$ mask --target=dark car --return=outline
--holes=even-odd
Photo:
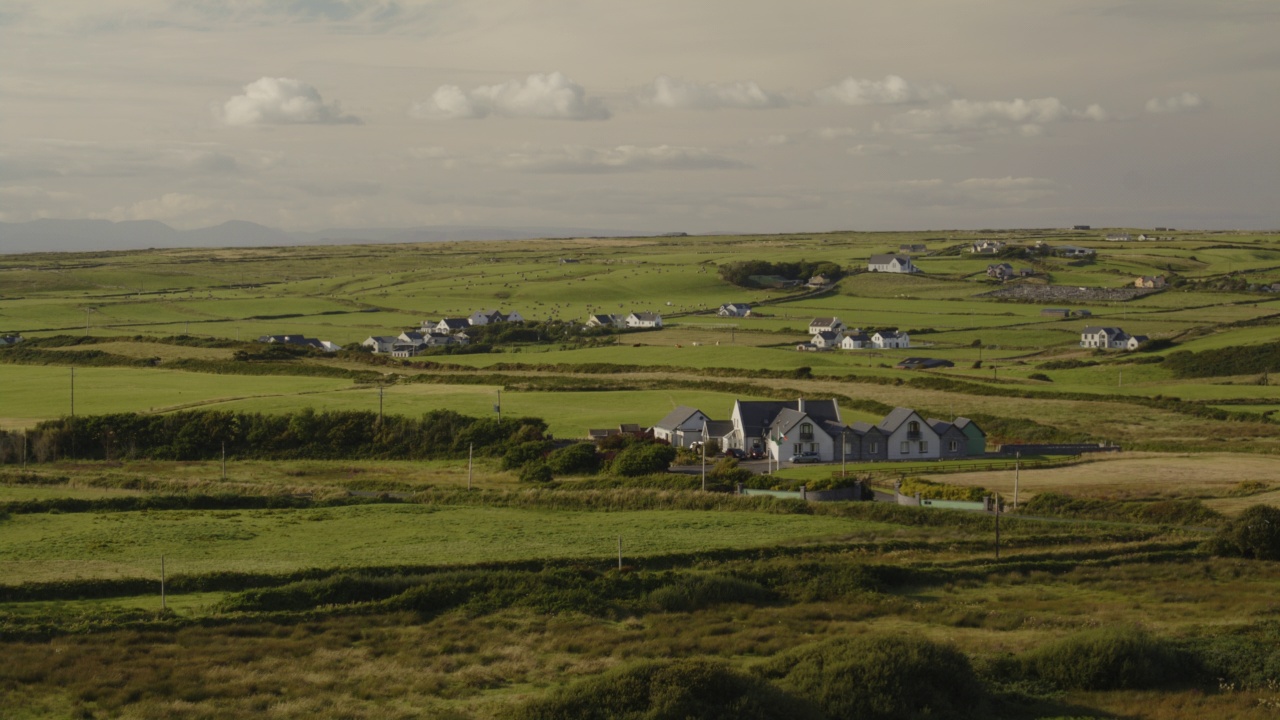
[[[764,455],[763,451],[757,448],[753,448],[748,455],[749,459],[754,460],[764,459]]]
[[[814,452],[804,452],[799,454],[793,455],[788,459],[788,462],[793,463],[815,463],[820,462],[820,456]]]
[[[725,456],[741,460],[747,458],[747,454],[743,450],[736,448],[730,448],[725,450]]]

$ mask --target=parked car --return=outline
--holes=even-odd
[[[803,453],[792,455],[788,460],[788,462],[795,463],[815,463],[820,462],[820,456],[815,452],[803,452]]]
[[[725,456],[741,460],[747,458],[747,454],[743,450],[736,448],[730,448],[725,450]]]
[[[749,459],[754,460],[764,459],[765,455],[764,455],[763,451],[757,448],[753,448],[748,454]]]

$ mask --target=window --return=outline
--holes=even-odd
[[[819,448],[817,443],[810,443],[809,448],[810,452],[818,452]]]
[[[878,442],[871,442],[868,449],[869,454],[877,454],[879,451],[878,446]]]
[[[814,438],[813,431],[813,425],[809,423],[803,423],[800,427],[800,436],[803,441],[810,441]]]
[[[911,421],[908,428],[910,433],[919,433],[920,431],[919,423],[916,421]]]
[[[798,454],[802,453],[802,443],[794,443],[793,450],[794,454]]]
[[[951,440],[949,443],[949,451],[954,452],[958,451],[959,447],[958,446],[958,442],[955,440]]]
[[[910,454],[910,445],[909,441],[901,441],[900,452],[904,454]]]
[[[928,452],[928,441],[923,441],[923,440],[919,442],[919,450],[922,454]]]

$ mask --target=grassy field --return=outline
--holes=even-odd
[[[1113,507],[1174,499],[1205,511],[1193,522],[1165,525],[1121,515],[1099,524],[1078,516],[1002,520],[999,562],[991,517],[864,503],[810,504],[674,490],[690,478],[565,478],[535,491],[493,457],[428,460],[263,460],[219,462],[57,462],[0,468],[0,503],[0,524],[0,707],[5,718],[495,718],[573,683],[651,660],[698,659],[749,673],[815,641],[888,633],[947,643],[972,663],[995,718],[1270,718],[1280,706],[1274,621],[1280,564],[1210,556],[1201,543],[1228,519],[1259,503],[1280,506],[1280,436],[1273,421],[1280,390],[1249,375],[1181,379],[1155,359],[1177,352],[1276,342],[1280,298],[1247,287],[1280,280],[1280,236],[1188,232],[1162,243],[1107,244],[1098,232],[1041,230],[602,239],[0,256],[0,334],[91,336],[103,342],[46,349],[35,364],[0,362],[0,429],[21,428],[70,412],[70,368],[74,366],[76,415],[208,408],[279,414],[302,409],[378,411],[378,388],[349,378],[383,377],[385,413],[415,417],[440,408],[490,418],[501,390],[502,415],[543,417],[555,438],[580,439],[588,429],[654,423],[680,404],[725,420],[737,398],[839,397],[844,421],[878,421],[883,407],[910,406],[929,417],[982,416],[992,423],[991,445],[1032,432],[1139,448],[1016,473],[1021,504],[1049,491]],[[620,335],[615,346],[565,342],[383,362],[353,353],[271,361],[242,359],[258,335],[297,333],[346,344],[482,309],[517,310],[530,319],[584,320],[589,313],[660,312],[664,330]],[[1118,689],[1064,687],[1026,674],[1020,658],[1087,630],[1135,627],[1195,658],[1198,676]],[[916,277],[855,272],[821,294],[733,287],[716,270],[730,258],[831,261],[859,271],[866,257],[918,241],[929,244]],[[1009,259],[1038,275],[1001,286],[984,275],[993,259],[960,252],[977,239],[1093,246],[1097,260]],[[852,327],[908,330],[915,346],[902,351],[796,352],[811,319],[833,315]],[[1123,288],[1136,276],[1172,272],[1186,284],[1136,299],[1004,301],[985,294],[1009,285]],[[1086,324],[1112,325],[1173,344],[1154,353],[1093,353],[1077,346]],[[936,473],[927,465],[897,466],[901,473],[1013,495],[1015,471],[1000,468]],[[152,586],[123,580],[157,578],[162,554],[170,577],[192,582],[159,614]],[[908,355],[950,359],[956,367],[922,373],[892,368]],[[784,480],[829,479],[839,463],[782,470]],[[157,362],[155,368],[93,365],[88,351]],[[719,318],[713,310],[726,301],[755,303],[752,318]],[[281,509],[159,510],[198,502],[226,508],[289,504]],[[1042,317],[1045,306],[1090,310],[1090,318]],[[232,341],[207,349],[190,340],[146,341],[176,335]],[[886,481],[884,463],[849,468]],[[619,536],[626,568],[615,570]],[[404,577],[391,566],[420,566]]]
[[[617,556],[617,538],[622,537],[624,553],[634,564],[649,555],[726,548],[773,546],[860,535],[868,538],[891,529],[886,525],[826,517],[748,513],[707,513],[690,511],[614,512],[609,513],[404,505],[374,505],[295,510],[29,515],[16,516],[6,523],[0,542],[0,572],[10,583],[64,578],[131,577],[158,574],[158,556],[166,555],[170,573],[247,572],[280,572],[311,567],[357,567],[369,565],[454,565],[553,558],[608,558]]]

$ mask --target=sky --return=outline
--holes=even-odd
[[[1095,226],[1268,229],[1280,227],[1280,4],[1266,0],[344,0],[0,0],[0,222],[47,218],[155,219],[184,230],[242,219],[288,230],[446,225],[591,228],[645,233],[774,232]]]

